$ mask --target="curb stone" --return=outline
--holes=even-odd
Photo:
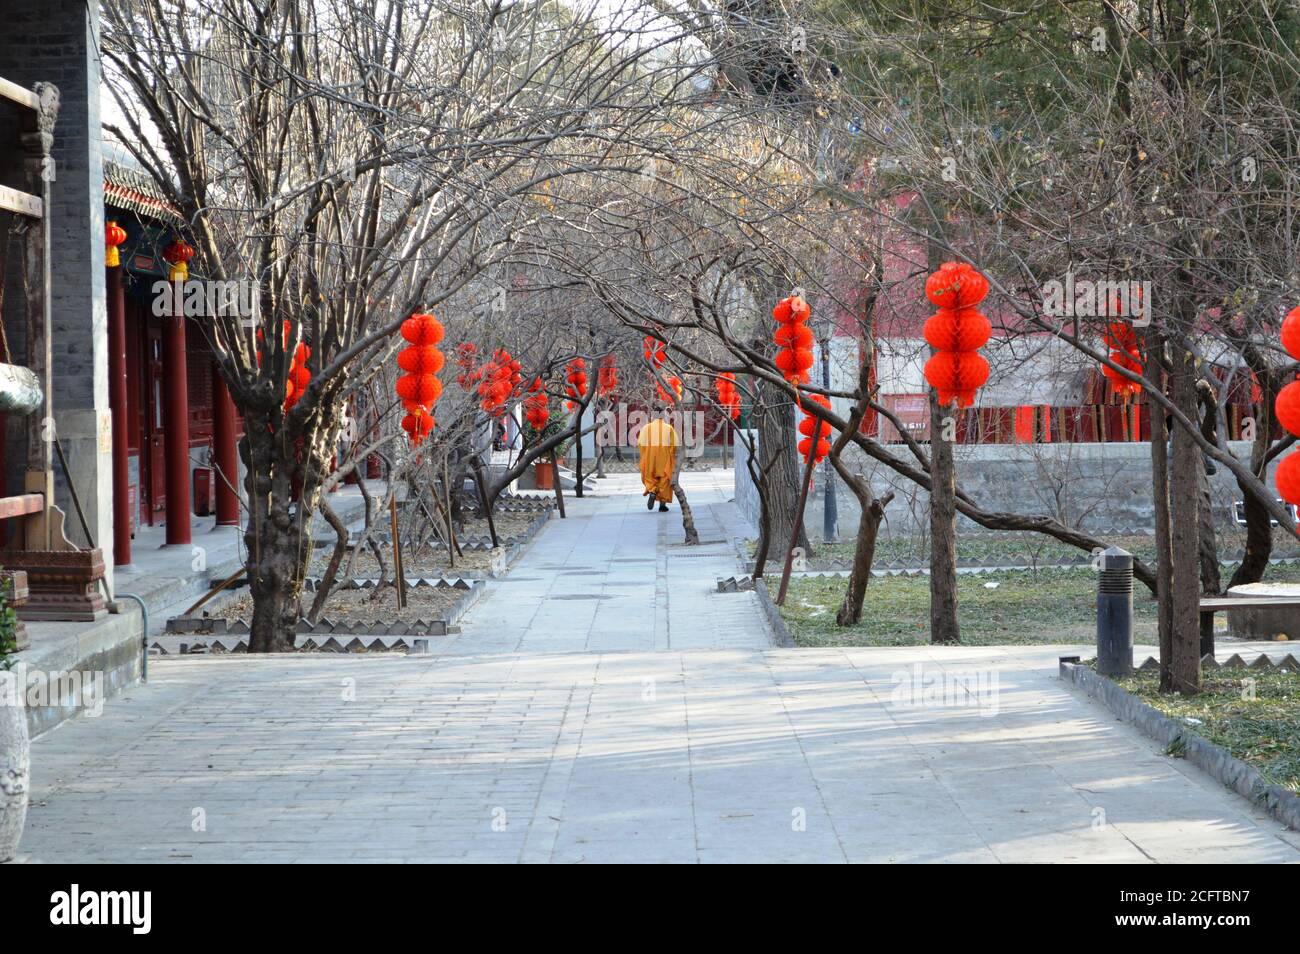
[[[1258,771],[1243,761],[1142,701],[1136,696],[1079,662],[1077,657],[1061,657],[1059,664],[1060,677],[1104,705],[1120,719],[1133,725],[1149,737],[1167,747],[1178,746],[1184,758],[1226,786],[1264,809],[1275,819],[1294,830],[1300,830],[1300,797],[1283,786],[1265,781]]]

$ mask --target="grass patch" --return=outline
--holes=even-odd
[[[1095,642],[1097,574],[1089,568],[1050,569],[958,574],[958,616],[964,645],[1091,644]],[[874,576],[867,588],[862,621],[854,627],[839,627],[834,621],[847,585],[847,578],[793,577],[782,614],[797,646],[903,646],[929,643],[929,577]],[[1144,586],[1134,584],[1134,643],[1152,645],[1157,644],[1156,604]],[[1271,566],[1265,578],[1275,582],[1300,582],[1300,565]],[[779,571],[778,566],[769,581],[774,593]],[[1224,614],[1218,614],[1219,626],[1227,626]]]
[[[1115,682],[1165,715],[1186,724],[1195,733],[1220,746],[1258,770],[1266,780],[1300,793],[1300,674],[1283,670],[1218,669],[1205,671],[1203,693],[1192,698],[1158,692],[1158,673],[1143,671]]]
[[[959,534],[959,556],[964,559],[985,560],[992,558],[1007,565],[1046,566],[1076,559],[1086,553],[1041,534],[1026,532],[1003,533],[983,532]],[[881,536],[877,543],[876,560],[883,563],[905,561],[924,566],[929,560],[929,544],[926,536]],[[851,566],[855,542],[848,538],[831,544],[813,542],[813,553],[808,558],[809,569]],[[1121,546],[1143,561],[1153,562],[1155,558],[1153,535],[1118,536],[1097,534],[1109,544]],[[1221,559],[1245,547],[1244,529],[1233,526],[1218,529],[1218,546]],[[1280,531],[1275,531],[1273,558],[1300,557],[1300,542]],[[747,550],[752,558],[756,541],[750,539]]]

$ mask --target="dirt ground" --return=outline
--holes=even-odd
[[[413,621],[417,619],[430,620],[444,615],[456,601],[464,595],[464,590],[448,588],[420,587],[407,587],[407,608],[398,611],[395,588],[389,586],[382,589],[376,599],[374,589],[336,589],[329,597],[320,617],[336,620],[354,620]],[[252,595],[246,592],[220,609],[219,614],[230,621],[251,621],[252,607]],[[303,599],[304,613],[310,607],[314,592],[305,592]]]
[[[465,550],[451,561],[444,546],[423,547],[417,552],[403,551],[405,576],[412,577],[471,575],[486,575],[491,567],[492,553],[488,550]],[[505,544],[509,541],[521,540],[528,527],[540,512],[496,513],[494,517],[499,539]],[[367,547],[357,555],[352,575],[359,578],[376,577],[379,572],[379,564],[371,548]],[[458,537],[465,541],[478,539],[479,534],[488,539],[488,528],[485,519],[468,519]],[[311,573],[315,576],[322,574],[327,566],[332,553],[331,546],[316,549],[311,562]],[[389,572],[392,567],[392,553],[390,544],[380,543]],[[345,557],[340,568],[340,578],[345,578],[353,555],[350,551]]]

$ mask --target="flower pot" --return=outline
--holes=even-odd
[[[27,808],[30,759],[28,733],[25,708],[20,704],[21,696],[19,689],[12,683],[0,689],[0,863],[9,861],[16,855],[24,827]],[[15,680],[14,673],[0,673],[0,679]]]
[[[538,490],[551,490],[554,486],[554,465],[549,462],[541,462],[539,461],[534,463],[535,482]]]

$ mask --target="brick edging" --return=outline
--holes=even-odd
[[[783,618],[778,607],[774,603],[766,585],[765,578],[761,577],[754,580],[754,589],[770,628],[770,635],[774,644],[784,648],[793,648],[795,643]]]
[[[1168,747],[1180,742],[1183,757],[1229,788],[1263,808],[1275,819],[1293,829],[1300,830],[1300,797],[1283,786],[1267,782],[1256,769],[1183,725],[1160,712],[1106,677],[1077,662],[1062,657],[1059,664],[1060,677],[1102,703],[1119,718],[1133,725],[1149,737]]]

